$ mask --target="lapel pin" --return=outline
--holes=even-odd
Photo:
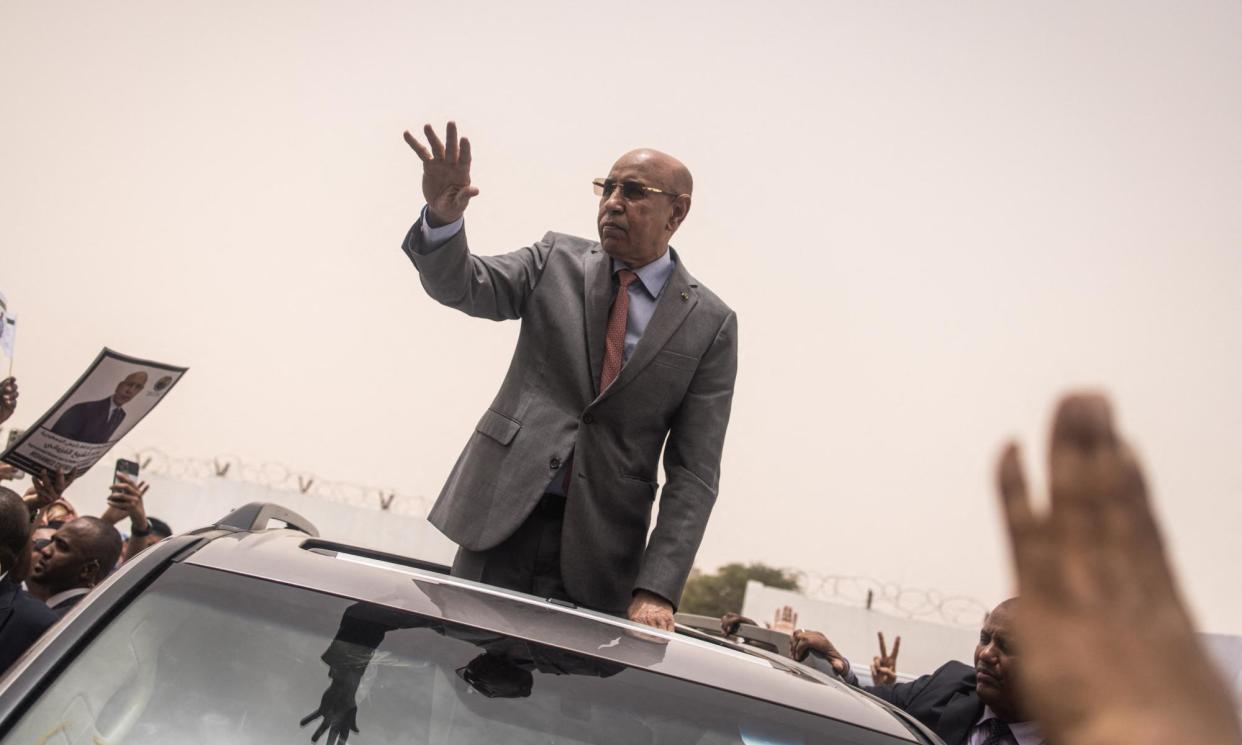
[[[689,298],[688,292],[682,291],[680,295],[682,302],[688,302]]]

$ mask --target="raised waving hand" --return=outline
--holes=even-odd
[[[428,216],[433,227],[450,223],[462,217],[470,199],[480,192],[470,182],[471,148],[469,140],[464,137],[459,139],[455,122],[451,121],[447,123],[445,140],[441,141],[431,124],[423,126],[428,145],[424,145],[409,131],[404,131],[404,138],[423,163],[422,189],[428,208]]]
[[[1017,624],[1018,640],[1024,651],[1020,682],[1027,691],[1030,709],[1049,741],[1065,745],[1159,745],[1176,742],[1203,745],[1240,745],[1242,732],[1226,686],[1202,648],[1172,572],[1137,458],[1115,429],[1110,404],[1099,394],[1068,395],[1059,405],[1053,426],[1049,462],[1050,505],[1045,511],[1032,506],[1017,446],[1010,444],[1003,453],[998,470],[998,486],[1011,542],[1020,595]]]

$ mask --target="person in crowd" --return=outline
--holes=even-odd
[[[75,404],[59,417],[51,429],[55,434],[80,442],[94,444],[109,442],[127,415],[123,407],[144,390],[148,377],[147,372],[137,371],[128,375],[118,383],[113,394],[103,399]]]
[[[1013,598],[999,604],[986,617],[975,649],[973,666],[951,660],[932,673],[907,683],[895,683],[895,647],[892,661],[875,658],[875,669],[891,666],[894,670],[891,677],[882,674],[878,685],[866,686],[862,689],[902,709],[931,729],[948,745],[1037,745],[1043,741],[1037,724],[1031,721],[1017,684],[1017,672],[1021,664],[1014,638],[1014,623],[1019,602]],[[796,630],[791,640],[791,656],[802,661],[813,651],[818,652],[848,684],[859,686],[858,678],[852,672],[848,661],[821,632]],[[890,656],[882,648],[882,657]]]
[[[463,213],[478,190],[470,181],[471,146],[450,121],[444,143],[427,124],[426,147],[407,131],[404,138],[422,161],[425,209],[402,244],[428,294],[440,303],[474,316],[494,320],[521,319],[522,326],[509,373],[454,467],[428,519],[460,547],[452,568],[455,575],[549,597],[558,597],[668,630],[717,495],[722,448],[731,407],[737,360],[737,333],[735,312],[689,273],[669,241],[690,211],[693,184],[689,170],[675,158],[651,149],[632,150],[617,160],[607,178],[596,179],[598,242],[550,232],[532,246],[501,256],[480,257],[468,249]],[[661,449],[667,481],[660,496],[658,519],[648,540]]]
[[[7,421],[15,411],[17,401],[19,393],[16,379],[11,376],[0,381],[0,423]]]
[[[32,476],[32,486],[28,488],[23,498],[30,514],[32,522],[36,527],[57,521],[66,522],[77,517],[76,509],[63,495],[74,479],[74,475],[59,471],[50,472],[45,470],[40,474]]]
[[[50,544],[52,536],[65,524],[61,521],[57,520],[44,525],[34,526],[30,538],[30,546],[31,562],[28,568],[33,566],[43,548]]]
[[[122,548],[121,536],[112,525],[97,517],[79,517],[67,523],[52,536],[50,543],[41,550],[33,565],[27,584],[30,594],[43,601],[59,616],[63,616],[112,570],[118,562]]]
[[[149,485],[145,482],[135,482],[128,474],[118,473],[108,498],[108,507],[100,517],[115,526],[128,517],[130,524],[129,536],[125,543],[121,561],[127,561],[148,547],[171,535],[171,529],[166,522],[146,515],[145,498]]]
[[[1089,393],[1066,396],[1056,409],[1049,451],[1049,508],[1043,513],[1032,508],[1017,445],[1010,443],[1000,457],[997,481],[1022,602],[1012,629],[1024,663],[1017,672],[1025,714],[1036,718],[1049,742],[1061,745],[1153,745],[1171,743],[1206,745],[1242,745],[1242,730],[1227,687],[1201,645],[1168,561],[1137,456],[1115,430],[1110,404],[1102,395]]]
[[[877,631],[880,654],[873,658],[870,671],[872,680],[874,685],[883,685],[897,683],[896,661],[899,653],[901,639],[899,635],[895,637],[891,654],[888,652],[884,635],[882,631]]]
[[[151,530],[151,534],[156,539],[152,542],[157,542],[173,535],[173,530],[168,522],[156,517],[150,516],[148,520]]]
[[[22,589],[22,565],[28,561],[28,542],[31,528],[28,510],[20,496],[8,488],[0,487],[0,673],[9,668],[37,639],[49,627],[55,623],[57,616],[44,604]]]

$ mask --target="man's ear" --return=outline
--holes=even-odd
[[[101,562],[97,559],[91,559],[83,564],[79,574],[80,579],[88,582],[90,586],[94,586],[98,582],[101,566]]]
[[[689,213],[691,205],[691,195],[687,194],[680,194],[673,202],[670,217],[667,223],[667,228],[670,234],[674,233],[679,227]]]

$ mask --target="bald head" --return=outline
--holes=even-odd
[[[130,374],[119,383],[113,396],[113,401],[116,406],[123,406],[135,397],[144,389],[148,379],[147,373],[140,371]]]
[[[613,184],[602,196],[599,207],[598,224],[601,245],[607,254],[635,270],[660,258],[667,252],[669,240],[689,213],[693,180],[685,165],[668,154],[650,148],[641,148],[625,153],[614,164],[607,178]]]
[[[92,587],[107,576],[118,560],[122,549],[122,538],[113,526],[97,517],[81,517],[68,522],[53,535],[51,542],[41,550],[28,583],[39,588],[46,597],[76,587]]]
[[[660,178],[660,182],[647,185],[670,190],[676,194],[693,194],[693,181],[691,173],[681,161],[670,155],[651,148],[639,148],[628,152],[621,156],[613,166],[614,170],[620,166],[631,164],[646,164],[652,173]]]

